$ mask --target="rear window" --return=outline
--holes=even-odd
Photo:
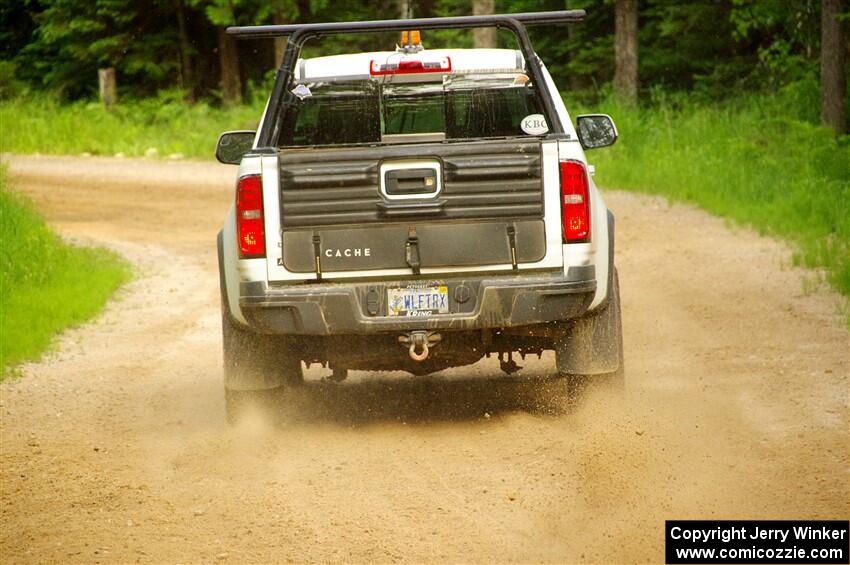
[[[295,86],[296,103],[288,112],[281,131],[280,146],[396,143],[404,140],[404,136],[422,134],[421,140],[459,140],[519,136],[528,136],[521,128],[523,118],[540,112],[537,93],[527,76],[520,72],[444,76],[439,82],[405,83],[399,84],[384,80],[372,80],[325,82],[304,82]]]

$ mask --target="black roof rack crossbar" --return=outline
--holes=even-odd
[[[306,32],[313,36],[335,33],[349,33],[387,31],[402,31],[411,29],[428,30],[437,29],[503,26],[507,18],[517,21],[527,26],[576,22],[583,20],[585,16],[585,10],[570,10],[509,14],[428,18],[350,22],[309,23],[301,24],[246,26],[234,26],[226,28],[227,33],[245,39],[278,37],[291,35],[297,32]]]

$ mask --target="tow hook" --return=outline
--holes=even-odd
[[[424,361],[429,355],[429,349],[441,341],[441,334],[430,332],[423,330],[415,330],[406,335],[399,336],[398,340],[401,344],[409,346],[408,352],[411,359],[418,362]],[[422,350],[417,354],[417,349]]]

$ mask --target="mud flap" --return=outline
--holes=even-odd
[[[218,246],[222,328],[224,383],[226,391],[244,391],[267,390],[300,383],[302,379],[300,358],[287,341],[279,336],[259,334],[241,326],[232,316],[229,306],[224,276],[222,236],[219,232]]]
[[[606,304],[599,310],[590,315],[574,320],[563,336],[558,339],[555,346],[557,369],[561,374],[582,375],[594,375],[614,373],[619,369],[622,362],[622,330],[618,278],[614,270],[613,284],[610,288],[611,294]]]

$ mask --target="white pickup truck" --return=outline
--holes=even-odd
[[[582,10],[526,14],[237,28],[227,30],[240,37],[290,36],[286,53],[257,132],[227,132],[220,137],[216,153],[220,161],[239,165],[234,201],[218,238],[227,416],[236,420],[242,407],[265,393],[302,382],[302,362],[329,366],[333,380],[344,380],[349,369],[402,370],[418,375],[476,362],[486,355],[497,354],[506,373],[519,369],[512,356],[555,351],[558,371],[567,378],[594,376],[623,380],[622,337],[618,283],[614,260],[614,220],[595,184],[584,150],[613,144],[618,134],[610,116],[596,114],[577,117],[575,127],[545,66],[531,48],[524,25],[572,22],[584,16]],[[299,56],[306,40],[331,34],[400,30],[402,39],[393,50],[307,58]],[[424,49],[428,29],[496,26],[514,32],[519,49]]]

